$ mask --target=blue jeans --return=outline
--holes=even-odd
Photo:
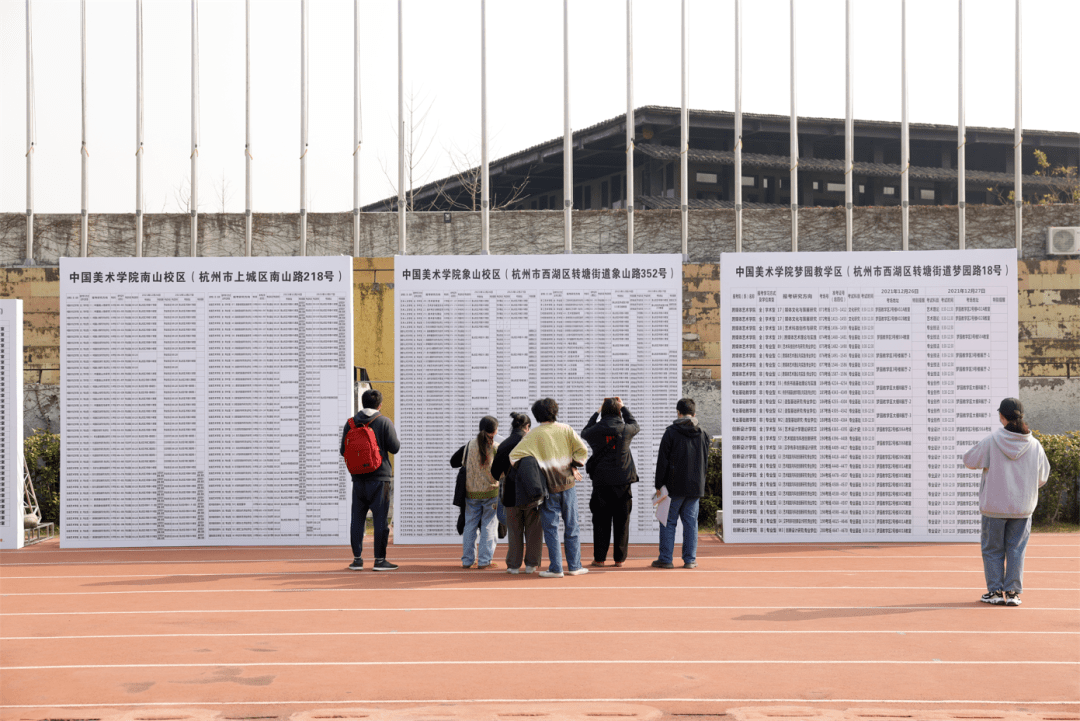
[[[499,499],[493,497],[488,499],[466,499],[465,516],[465,526],[463,534],[463,545],[462,566],[472,566],[475,560],[481,566],[485,566],[491,563],[496,545],[497,525],[496,513]],[[479,559],[477,559],[476,539],[478,530],[479,525]]]
[[[983,515],[981,519],[981,546],[987,590],[991,592],[999,591],[1017,593],[1022,593],[1022,580],[1025,550],[1030,535],[1031,517],[1021,518],[994,518]]]
[[[677,523],[681,519],[683,528],[682,558],[685,564],[696,561],[696,552],[698,537],[698,524],[699,498],[672,496],[666,525],[661,525],[659,532],[659,562],[672,563]]]
[[[562,552],[558,535],[558,524],[561,516],[564,527],[564,537],[568,570],[575,571],[581,568],[581,558],[576,496],[576,487],[557,493],[551,493],[541,506],[541,518],[544,540],[548,549],[549,561],[549,571],[556,573],[562,572]]]

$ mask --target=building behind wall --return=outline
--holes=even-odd
[[[635,111],[634,207],[638,210],[680,208],[680,109],[648,105]],[[574,208],[580,210],[626,208],[626,114],[574,132]],[[688,193],[690,209],[734,208],[734,113],[694,110],[690,111]],[[788,116],[743,114],[743,201],[746,208],[789,207],[792,202],[790,183],[790,140]],[[563,206],[563,140],[558,138],[490,163],[492,207],[513,210],[561,210]],[[844,119],[799,118],[799,184],[796,203],[806,207],[831,207],[844,205]],[[854,205],[859,206],[900,206],[901,125],[894,122],[854,121]],[[954,205],[958,203],[957,160],[957,130],[955,126],[910,124],[910,201],[912,205]],[[1013,129],[972,127],[966,129],[966,204],[997,204],[1006,200],[1014,182]],[[1064,194],[1067,184],[1035,173],[1039,170],[1033,150],[1042,150],[1052,166],[1077,167],[1080,163],[1080,133],[1024,130],[1023,195],[1028,200],[1053,192]],[[413,210],[479,210],[476,169],[413,189]],[[395,210],[396,197],[365,206],[364,211]]]

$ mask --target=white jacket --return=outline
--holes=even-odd
[[[1038,488],[1046,484],[1049,476],[1050,466],[1044,450],[1034,435],[1015,433],[1000,427],[968,451],[963,460],[966,468],[983,470],[980,491],[980,510],[983,515],[995,518],[1025,518],[1031,515],[1036,508],[1038,497]]]

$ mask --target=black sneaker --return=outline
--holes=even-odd
[[[390,571],[397,570],[399,566],[390,562],[385,559],[377,559],[373,566],[373,571]]]
[[[673,569],[674,567],[673,563],[669,562],[665,562],[658,560],[654,560],[651,565],[655,568],[669,569]]]
[[[361,571],[364,566],[364,562],[362,558],[354,558],[353,562],[348,566],[348,569],[354,571]]]
[[[1001,605],[1005,604],[1005,599],[1002,591],[994,591],[983,594],[979,601],[994,605]]]

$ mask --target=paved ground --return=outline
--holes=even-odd
[[[0,719],[119,719],[165,721],[196,719],[500,719],[504,721],[617,718],[754,721],[786,718],[855,719],[1020,719],[1080,721],[1080,535],[1036,534],[1029,545],[1022,607],[992,607],[976,602],[983,589],[979,548],[973,544],[877,544],[726,545],[703,535],[697,570],[652,570],[655,546],[633,546],[627,567],[594,569],[586,576],[550,579],[460,568],[460,547],[391,546],[399,572],[347,572],[348,550],[338,547],[62,550],[55,541],[0,554]]]

